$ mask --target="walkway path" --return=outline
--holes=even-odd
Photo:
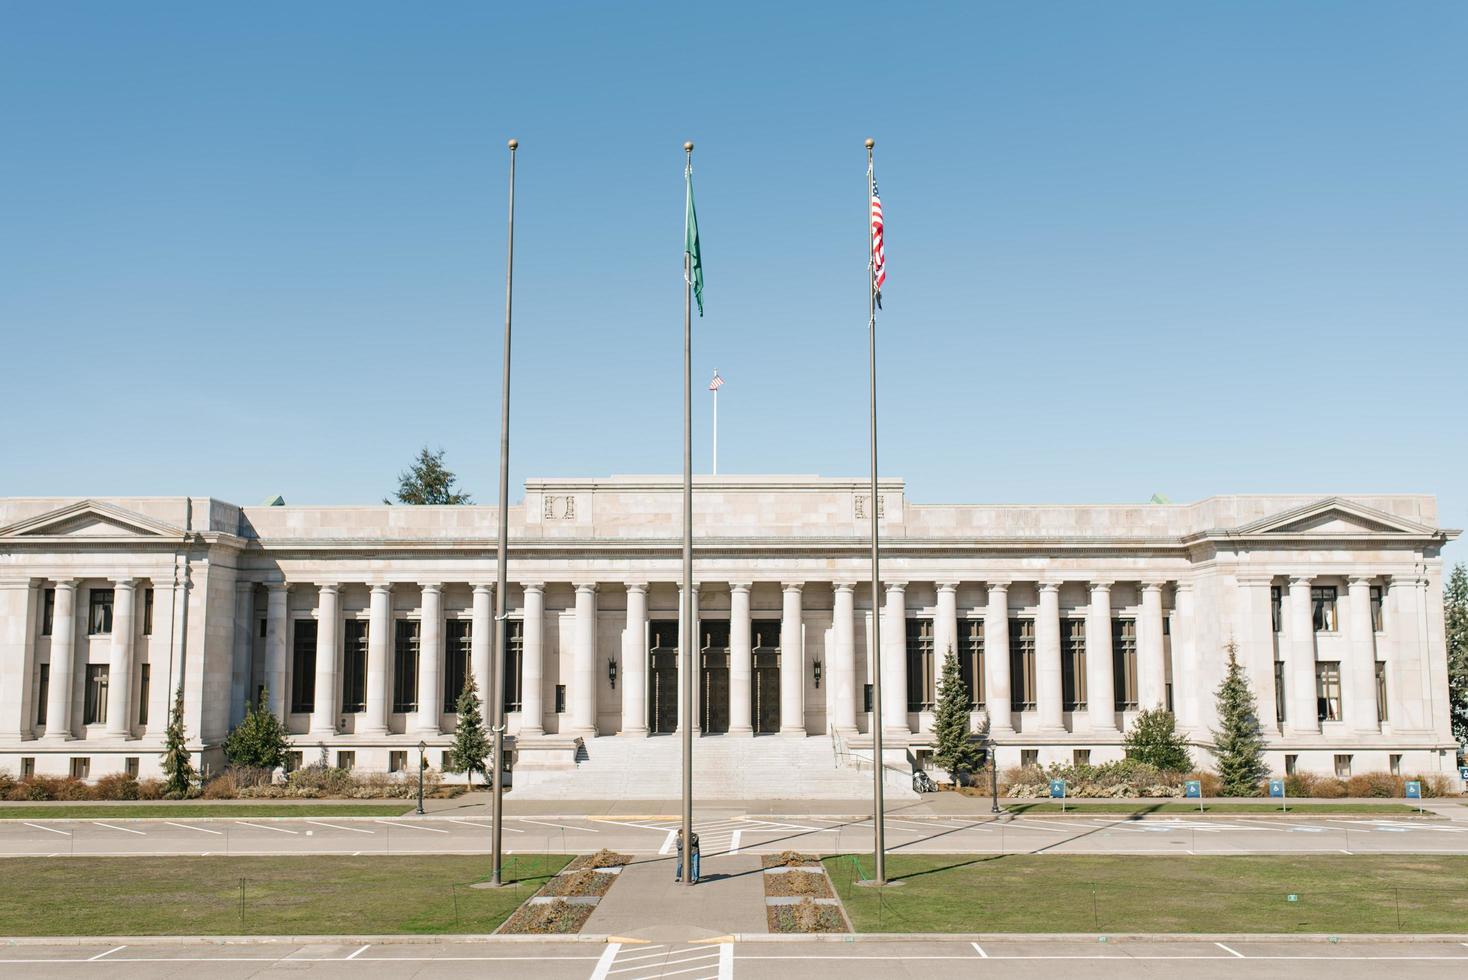
[[[581,931],[667,943],[682,943],[719,936],[767,932],[760,857],[740,854],[703,858],[701,883],[690,887],[674,881],[674,859],[668,858],[644,860],[626,867]]]

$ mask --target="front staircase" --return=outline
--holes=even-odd
[[[866,799],[872,792],[870,761],[864,770],[838,760],[827,737],[754,736],[697,736],[693,743],[694,797],[703,800],[806,799]],[[681,739],[675,735],[632,738],[613,736],[586,739],[575,769],[516,770],[513,779],[514,799],[627,799],[671,800],[681,797]],[[910,775],[890,769],[885,785],[888,796],[911,796]]]

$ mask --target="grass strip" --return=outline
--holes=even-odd
[[[1174,814],[1201,813],[1198,804],[1181,802],[1159,803],[1068,801],[1063,808],[1065,813],[1092,813],[1142,815],[1157,813]],[[1326,814],[1412,815],[1419,812],[1417,807],[1399,803],[1304,803],[1289,800],[1287,813],[1299,815]],[[1279,804],[1226,802],[1209,804],[1205,802],[1202,813],[1242,815],[1278,815],[1282,813]],[[1006,811],[1015,815],[1061,814],[1062,808],[1058,802],[1037,802],[1033,803],[1010,803],[1003,805]]]
[[[66,804],[35,806],[6,806],[0,803],[0,819],[24,820],[153,818],[176,819],[212,817],[230,818],[269,817],[336,817],[356,816],[373,817],[405,815],[414,811],[417,805],[413,802],[325,804],[315,803],[222,803],[178,802],[173,803],[121,804]]]
[[[5,887],[0,889],[0,936],[414,934],[491,933],[570,859],[567,855],[511,855],[504,863],[505,888],[475,889],[466,886],[488,878],[488,859],[446,855],[353,857],[301,855],[286,857],[154,857],[59,860],[16,858],[3,862]]]
[[[855,882],[871,875],[871,857],[830,856],[824,861],[855,929],[862,932],[1049,932],[1116,933],[1124,932],[1413,933],[1459,932],[1468,914],[1468,855],[1153,856],[1123,855],[893,855],[888,856],[886,873],[902,887],[883,889],[856,886]]]

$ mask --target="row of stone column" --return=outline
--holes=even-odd
[[[73,697],[77,667],[77,590],[80,579],[55,581],[50,652],[50,667],[45,741],[64,741],[71,738]],[[130,577],[110,581],[114,595],[112,628],[110,640],[107,702],[105,720],[105,735],[110,738],[126,739],[131,735],[132,680],[136,653],[136,620],[138,581]]]

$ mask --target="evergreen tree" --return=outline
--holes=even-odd
[[[165,794],[171,798],[182,798],[190,792],[197,778],[186,744],[186,736],[184,722],[184,691],[181,683],[177,690],[165,735],[165,748],[162,758],[162,766],[165,782]]]
[[[268,689],[262,688],[257,705],[246,703],[244,720],[225,738],[223,746],[226,757],[234,765],[272,771],[285,765],[289,742],[285,724],[268,708]]]
[[[471,789],[474,772],[479,772],[488,783],[490,775],[486,761],[491,752],[491,748],[481,714],[481,704],[474,677],[470,672],[456,704],[457,720],[453,743],[445,767],[446,771],[454,773],[466,772]]]
[[[466,505],[473,502],[469,494],[455,491],[456,475],[442,464],[445,452],[442,448],[434,454],[425,445],[410,468],[399,474],[399,487],[396,493],[397,502],[412,505]],[[383,498],[384,503],[393,503],[387,498]]]
[[[1468,572],[1461,563],[1453,568],[1444,591],[1444,604],[1450,713],[1454,738],[1461,746],[1468,745]]]
[[[981,768],[983,752],[981,746],[975,742],[970,725],[971,697],[967,686],[960,676],[958,660],[954,649],[950,646],[944,657],[942,672],[939,681],[933,727],[934,746],[933,759],[937,765],[947,770],[954,785],[960,785],[963,776]]]
[[[1226,674],[1216,693],[1216,710],[1220,727],[1213,732],[1217,768],[1224,796],[1257,796],[1260,791],[1260,784],[1270,773],[1263,759],[1263,734],[1257,714],[1257,704],[1243,669],[1238,660],[1236,642],[1231,639],[1226,647],[1228,655]]]
[[[1176,730],[1175,717],[1169,710],[1142,710],[1136,717],[1130,730],[1126,733],[1124,741],[1127,757],[1151,765],[1164,772],[1188,772],[1192,770],[1192,762],[1185,740]]]

